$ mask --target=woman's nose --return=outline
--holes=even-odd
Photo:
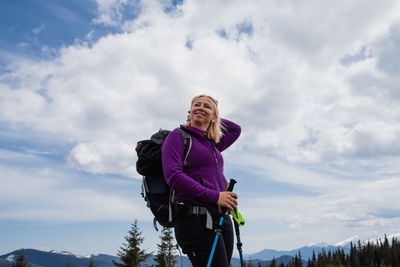
[[[204,110],[204,106],[198,106],[197,109],[202,110]]]

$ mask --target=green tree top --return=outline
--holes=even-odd
[[[156,262],[156,267],[174,267],[177,262],[175,253],[174,252],[176,248],[174,244],[173,243],[174,239],[171,228],[166,228],[164,227],[161,233],[160,238],[161,242],[157,245],[158,247],[158,253],[155,260]]]
[[[118,263],[113,260],[113,264],[118,267],[139,267],[141,263],[147,260],[150,255],[140,248],[140,245],[143,243],[144,239],[141,235],[142,234],[139,230],[137,223],[137,219],[132,225],[132,228],[128,231],[128,235],[125,237],[126,243],[123,244],[117,254],[121,258],[122,263]]]
[[[21,250],[17,252],[17,257],[13,264],[12,263],[12,267],[29,267],[31,266],[25,258],[25,254],[24,250]]]

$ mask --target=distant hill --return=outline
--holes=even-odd
[[[333,251],[337,250],[339,248],[343,248],[343,249],[345,253],[349,253],[349,247],[336,247],[338,246],[328,245],[325,246],[321,245],[315,245],[313,246],[305,246],[298,249],[294,249],[289,251],[279,251],[271,249],[265,249],[259,252],[250,255],[246,255],[246,259],[250,258],[254,258],[263,260],[268,261],[272,260],[273,258],[277,259],[283,256],[288,256],[293,257],[299,253],[300,252],[302,259],[307,261],[310,257],[311,259],[314,251],[316,255],[323,250],[328,251],[330,250]]]
[[[87,267],[92,259],[96,267],[115,267],[112,261],[121,262],[119,258],[115,256],[104,254],[92,255],[84,257],[77,255],[64,251],[56,252],[58,251],[43,251],[32,249],[24,249],[24,254],[26,259],[31,265],[31,267],[62,267],[66,266],[68,262],[72,263],[74,267]],[[0,256],[0,267],[12,267],[12,262],[16,257],[17,253],[23,249],[21,249]],[[184,267],[190,267],[191,265],[187,257],[182,257]],[[153,258],[146,263],[150,265],[155,263]],[[177,257],[178,262],[177,266],[181,266],[180,263],[180,257]]]
[[[119,258],[114,256],[99,254],[101,255],[92,255],[88,257],[84,257],[78,256],[68,252],[59,252],[51,251],[47,252],[33,249],[24,249],[24,253],[26,260],[30,263],[32,267],[61,267],[65,266],[68,262],[72,263],[76,267],[87,267],[92,259],[97,267],[114,267],[112,260],[120,262]],[[12,261],[20,250],[18,250],[7,254],[0,256],[0,267],[6,267],[12,266]]]
[[[270,261],[274,258],[277,259],[285,255],[293,257],[300,252],[302,259],[306,261],[312,257],[314,251],[317,257],[319,255],[317,254],[323,250],[328,251],[335,251],[338,249],[342,249],[347,255],[350,251],[350,243],[357,244],[360,239],[358,236],[355,236],[342,241],[335,244],[319,243],[314,245],[306,246],[296,249],[284,251],[279,251],[271,249],[265,249],[253,254],[246,255],[245,258],[259,259],[265,261]],[[365,242],[369,240],[371,242],[375,242],[380,239],[383,240],[384,236],[380,237],[371,237],[367,239],[362,239],[361,242]],[[400,233],[396,233],[387,236],[390,243],[392,238],[400,238]]]

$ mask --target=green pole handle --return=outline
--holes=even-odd
[[[236,221],[239,226],[243,226],[245,224],[245,220],[244,219],[238,210],[239,209],[233,209],[235,210],[230,210],[230,213],[235,221]]]
[[[235,221],[236,221],[239,226],[243,226],[245,224],[245,220],[244,219],[238,210],[239,209],[233,209],[235,210],[230,210],[230,213]],[[233,190],[234,185],[237,183],[236,180],[233,179],[232,178],[228,184],[226,191],[228,191],[232,192]]]

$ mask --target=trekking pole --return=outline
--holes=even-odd
[[[241,267],[244,267],[244,264],[242,250],[242,243],[240,237],[240,233],[239,226],[243,226],[245,223],[245,221],[243,217],[240,213],[238,209],[233,209],[235,210],[231,210],[230,213],[232,216],[234,223],[236,236],[237,238],[237,247],[240,257]]]
[[[217,228],[215,230],[216,234],[211,251],[208,262],[207,267],[210,267],[215,251],[219,236],[221,235],[222,230],[222,226],[224,219],[224,218],[226,211],[227,208],[224,207],[222,210],[222,214]],[[231,179],[228,185],[228,187],[226,191],[232,192],[233,190],[234,184],[237,182],[233,179]]]
[[[234,224],[237,240],[237,248],[239,253],[240,259],[241,267],[244,267],[244,264],[242,250],[242,243],[240,238],[240,234],[239,225],[236,220],[234,220]]]

